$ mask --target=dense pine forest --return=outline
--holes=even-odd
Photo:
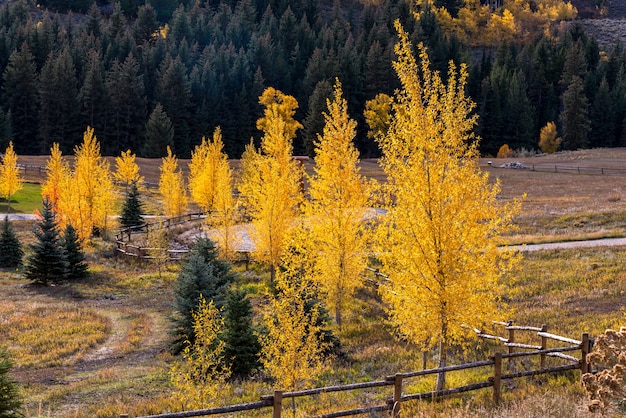
[[[380,93],[390,94],[400,86],[391,64],[397,36],[392,23],[399,19],[414,43],[425,42],[434,67],[446,75],[449,60],[467,63],[470,69],[468,91],[480,116],[478,128],[483,155],[495,155],[504,143],[514,150],[538,148],[539,132],[548,122],[556,122],[564,149],[623,146],[626,142],[624,119],[626,112],[626,55],[621,44],[603,52],[595,41],[574,23],[558,25],[556,17],[550,26],[516,36],[505,26],[508,10],[490,9],[501,26],[489,21],[485,38],[459,29],[473,16],[456,1],[435,1],[435,11],[408,1],[236,0],[176,3],[172,0],[157,0],[146,3],[129,0],[113,4],[50,0],[37,4],[32,0],[6,1],[0,8],[0,149],[13,140],[17,154],[46,154],[56,141],[64,153],[71,153],[88,125],[94,128],[106,156],[130,149],[145,157],[163,157],[168,143],[179,157],[188,157],[192,148],[220,125],[229,157],[238,158],[252,138],[258,140],[261,134],[255,124],[263,112],[257,98],[269,85],[298,99],[297,119],[304,125],[294,143],[295,154],[306,154],[323,126],[323,114],[336,77],[342,82],[351,114],[359,123],[357,144],[364,157],[378,156],[377,144],[367,136],[368,127],[363,116],[366,103]],[[571,5],[565,20],[573,18]],[[518,29],[523,19],[515,14]]]

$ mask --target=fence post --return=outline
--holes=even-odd
[[[276,391],[274,392],[273,403],[273,418],[281,418],[282,406],[283,392],[281,391]]]
[[[582,333],[581,352],[581,378],[584,373],[589,373],[591,370],[590,364],[588,363],[586,358],[590,351],[590,342],[588,333]]]
[[[500,352],[496,352],[494,356],[494,365],[493,388],[493,400],[495,404],[499,404],[501,395],[501,386],[502,364],[502,355]]]
[[[541,338],[541,350],[545,350],[547,347],[547,338],[543,336]],[[546,354],[544,353],[540,355],[540,366],[541,368],[545,368],[545,364]],[[544,323],[541,327],[541,332],[547,332],[548,330],[548,326]]]
[[[402,384],[402,375],[396,374],[394,377],[394,388],[393,401],[392,418],[396,418],[400,416],[401,408]]]
[[[427,364],[427,353],[426,351],[422,351],[422,370],[426,370]]]
[[[514,343],[515,341],[515,331],[512,329],[508,328],[508,342],[510,343]],[[509,345],[508,350],[509,354],[514,352],[514,347],[510,346]],[[511,321],[509,321],[509,327],[512,326],[513,322]]]

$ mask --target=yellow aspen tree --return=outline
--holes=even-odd
[[[364,116],[369,129],[367,135],[369,138],[374,139],[380,135],[384,135],[388,129],[389,126],[392,98],[384,93],[380,93],[373,99],[366,101],[366,107],[364,111]]]
[[[43,200],[50,202],[52,211],[57,214],[57,219],[61,222],[61,216],[58,205],[61,198],[62,193],[68,192],[65,187],[67,180],[71,175],[69,164],[64,160],[58,143],[54,143],[50,150],[50,156],[47,161],[46,166],[46,179],[42,185],[41,190]]]
[[[72,179],[73,185],[69,187],[74,191],[63,196],[65,208],[71,210],[63,212],[64,223],[70,222],[76,229],[81,240],[90,238],[95,229],[106,231],[108,225],[107,220],[113,208],[114,199],[113,188],[113,181],[109,162],[101,156],[99,143],[92,127],[88,127],[83,136],[83,143],[75,147],[74,151],[75,157]]]
[[[143,177],[139,173],[139,167],[135,160],[136,160],[136,155],[129,150],[125,151],[122,151],[120,156],[115,158],[116,168],[114,175],[114,177],[122,183],[125,187],[127,193],[130,185],[134,182],[139,185],[143,181]]]
[[[8,146],[2,159],[2,163],[0,166],[0,195],[7,200],[7,213],[10,212],[12,198],[15,193],[23,188],[23,182],[20,175],[19,168],[17,164],[17,159],[18,157],[14,150],[12,141],[10,141]]]
[[[221,129],[217,127],[214,132],[212,142],[203,137],[201,144],[197,145],[192,152],[189,168],[190,172],[189,177],[189,187],[192,198],[204,211],[219,211],[225,206],[231,206],[233,201],[232,190],[232,171],[229,164],[227,155],[223,151],[224,146],[221,133]]]
[[[301,167],[292,158],[293,149],[292,142],[297,129],[303,126],[292,118],[298,105],[295,99],[269,87],[261,96],[260,103],[266,106],[263,117],[257,123],[257,127],[265,132],[261,141],[261,149],[257,151],[251,143],[242,156],[242,176],[238,187],[253,222],[251,234],[256,248],[255,255],[259,260],[270,264],[271,281],[273,282],[276,268],[283,253],[285,235],[292,225],[302,198],[300,184],[303,175]]]
[[[348,300],[362,281],[359,276],[367,261],[367,240],[364,219],[368,206],[369,196],[367,184],[358,167],[359,155],[353,141],[356,136],[356,121],[349,118],[346,100],[343,96],[341,85],[338,80],[334,87],[333,101],[327,100],[328,113],[324,113],[325,123],[323,133],[316,142],[315,171],[309,182],[310,201],[305,204],[305,212],[310,223],[310,234],[309,251],[314,259],[313,279],[317,282],[327,298],[327,304],[334,312],[336,323],[341,326],[343,311]]]
[[[555,153],[560,145],[562,140],[558,135],[556,124],[550,120],[540,131],[540,139],[538,144],[542,152],[549,154],[551,153]]]
[[[204,211],[210,212],[207,218],[209,225],[218,229],[213,237],[220,250],[221,256],[225,258],[232,258],[236,236],[234,229],[237,213],[236,202],[233,196],[233,174],[227,156],[223,151],[224,144],[222,138],[221,130],[218,126],[214,132],[212,142],[203,137],[201,144],[194,148],[189,166],[189,186],[192,198]]]
[[[159,190],[164,202],[164,212],[166,216],[178,216],[186,212],[188,204],[183,175],[178,166],[178,159],[173,155],[170,147],[168,145],[167,150],[167,156],[162,159],[160,170]]]
[[[468,70],[463,65],[458,72],[451,62],[446,86],[437,72],[431,71],[427,53],[422,44],[418,45],[420,66],[414,57],[408,35],[396,21],[399,38],[395,51],[398,58],[393,64],[403,88],[395,93],[390,131],[379,141],[382,152],[381,165],[388,178],[389,203],[380,232],[378,253],[389,281],[380,286],[381,295],[389,305],[391,321],[408,340],[425,349],[438,346],[440,368],[446,365],[448,348],[454,344],[462,344],[469,336],[462,324],[479,328],[504,314],[499,298],[500,280],[517,259],[512,252],[498,248],[498,235],[510,227],[513,214],[519,209],[519,201],[505,206],[497,200],[499,185],[488,182],[488,174],[479,170],[477,143],[472,133],[477,117],[471,112],[475,104],[464,94]],[[444,387],[445,376],[442,372],[437,383],[438,390]]]
[[[318,322],[320,313],[315,304],[308,312],[306,306],[310,302],[309,295],[310,288],[297,280],[293,280],[284,272],[278,272],[276,279],[277,295],[271,300],[270,305],[264,316],[264,322],[268,333],[260,338],[261,346],[261,361],[265,370],[275,381],[275,385],[282,390],[291,391],[309,388],[325,367],[323,354],[326,347],[322,339],[322,330]]]
[[[231,373],[224,359],[225,343],[218,338],[224,328],[224,321],[213,301],[208,302],[201,294],[198,308],[193,314],[195,339],[193,345],[187,344],[182,353],[182,360],[176,361],[170,370],[170,380],[176,389],[173,394],[173,398],[180,408],[185,410],[205,408],[218,405],[219,394],[224,394]]]

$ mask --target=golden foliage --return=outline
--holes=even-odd
[[[56,213],[58,213],[58,204],[68,179],[71,176],[69,164],[62,158],[62,154],[58,143],[54,143],[50,150],[51,154],[46,163],[46,179],[42,185],[41,190],[42,196],[44,200],[48,200],[52,205],[52,210]]]
[[[327,305],[333,309],[337,324],[341,325],[342,312],[347,301],[362,281],[359,275],[366,263],[367,243],[364,219],[369,201],[368,187],[364,177],[359,172],[358,164],[359,160],[358,152],[353,143],[356,133],[357,122],[349,118],[346,99],[344,100],[341,85],[338,80],[334,87],[333,101],[327,100],[328,113],[324,113],[325,123],[323,131],[316,144],[315,173],[309,180],[310,187],[309,191],[311,199],[305,205],[305,212],[310,223],[310,235],[306,249],[314,259],[313,280],[319,284],[327,299]]]
[[[264,316],[264,323],[267,328],[267,334],[259,338],[262,346],[261,361],[266,371],[275,381],[275,387],[288,391],[303,389],[311,387],[316,378],[324,369],[323,353],[325,346],[322,340],[321,326],[317,324],[320,313],[316,304],[307,312],[306,306],[309,301],[312,284],[299,282],[295,279],[288,277],[288,273],[280,272],[277,276],[277,296],[273,298]],[[287,266],[291,262],[286,260]]]
[[[192,345],[187,344],[182,353],[182,360],[175,362],[170,371],[170,380],[176,389],[172,396],[175,403],[179,405],[184,410],[205,408],[218,405],[220,397],[225,391],[230,374],[230,370],[224,364],[224,342],[218,338],[224,327],[222,318],[213,301],[207,302],[201,294],[197,311],[193,312],[195,341]]]
[[[17,155],[14,151],[12,141],[10,141],[8,146],[6,149],[0,165],[0,195],[6,199],[8,207],[8,212],[10,212],[10,205],[12,196],[18,191],[22,189],[23,184],[17,163]]]
[[[303,174],[297,162],[292,159],[292,141],[296,130],[302,126],[292,118],[298,103],[292,98],[272,88],[268,88],[261,97],[260,102],[266,105],[265,116],[258,121],[257,126],[265,132],[261,142],[261,150],[257,151],[251,142],[242,155],[242,176],[238,187],[254,225],[252,236],[256,247],[255,256],[261,261],[269,263],[273,272],[281,257],[283,251],[285,234],[291,226],[298,210],[298,206],[302,198],[300,184]]]
[[[562,141],[561,137],[557,137],[558,134],[556,124],[550,120],[540,131],[540,135],[539,146],[542,152],[550,154],[556,152],[558,148]]]
[[[204,211],[222,211],[233,206],[233,201],[232,170],[229,164],[227,155],[223,151],[223,145],[221,130],[218,126],[213,135],[213,140],[209,141],[203,137],[201,144],[196,146],[192,152],[190,165],[189,186],[192,198]]]
[[[71,223],[75,228],[81,240],[90,239],[95,227],[106,232],[108,225],[108,216],[112,210],[114,202],[113,182],[108,161],[100,155],[100,145],[91,127],[87,127],[83,137],[83,143],[74,149],[75,157],[73,171],[69,171],[69,165],[63,161],[57,144],[53,145],[48,163],[48,176],[42,191],[43,196],[51,196],[56,200],[56,209],[61,229]]]
[[[529,0],[514,0],[504,1],[502,7],[492,10],[490,6],[478,0],[467,0],[458,13],[458,17],[453,18],[443,6],[434,10],[438,20],[444,31],[455,34],[463,43],[473,46],[498,46],[502,41],[529,40],[539,34],[547,32],[552,24],[564,20],[573,20],[577,14],[577,10],[571,3],[560,0],[541,0],[533,1],[534,7]]]
[[[167,150],[167,156],[163,158],[160,168],[159,190],[164,202],[164,212],[166,216],[177,216],[185,213],[187,209],[187,196],[184,182],[183,175],[178,166],[178,159],[173,155],[170,147],[168,145]]]
[[[503,144],[499,149],[497,154],[497,158],[509,158],[513,157],[514,153],[514,150],[509,147],[508,144]]]
[[[477,119],[472,111],[475,104],[464,94],[468,70],[463,65],[458,72],[451,62],[447,86],[443,83],[439,74],[431,71],[428,56],[424,47],[419,45],[420,66],[415,60],[407,33],[396,23],[400,39],[396,47],[397,60],[393,64],[403,88],[395,95],[390,131],[379,141],[383,154],[381,164],[388,177],[388,212],[380,229],[380,257],[389,279],[380,289],[383,299],[389,303],[391,320],[408,340],[424,348],[440,345],[440,361],[445,365],[445,350],[450,344],[463,343],[468,336],[461,324],[474,325],[478,328],[502,314],[498,299],[501,276],[509,270],[516,259],[511,252],[499,250],[496,237],[511,226],[511,218],[518,208],[517,203],[503,207],[496,199],[500,189],[498,184],[490,185],[487,174],[480,171],[477,164],[478,154],[472,131]]]
[[[392,98],[384,93],[381,93],[376,95],[374,99],[366,101],[366,106],[364,112],[364,116],[369,129],[367,135],[370,138],[374,139],[381,135],[384,135],[387,131],[389,127]]]
[[[222,257],[227,259],[233,258],[236,236],[234,229],[238,212],[236,202],[233,196],[233,173],[226,155],[223,151],[224,144],[222,138],[221,130],[218,126],[214,132],[212,142],[202,137],[202,142],[194,148],[189,166],[190,171],[189,180],[189,186],[192,198],[203,210],[211,212],[207,218],[209,225],[217,228],[217,232],[214,236]]]
[[[136,155],[129,150],[125,151],[122,151],[120,156],[115,158],[116,165],[116,169],[114,176],[127,187],[134,182],[138,184],[142,182],[144,178],[139,174],[139,167],[135,161]]]

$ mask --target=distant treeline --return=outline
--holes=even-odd
[[[39,4],[63,12],[69,8],[86,14],[55,14],[38,7],[33,0],[16,0],[0,5],[0,149],[12,138],[18,155],[48,153],[53,141],[67,154],[80,142],[86,126],[93,126],[106,156],[130,149],[142,156],[153,157],[154,144],[171,122],[174,132],[174,151],[181,157],[188,157],[192,148],[221,125],[227,154],[237,159],[251,139],[259,139],[256,121],[263,113],[257,99],[268,85],[295,97],[300,105],[296,118],[303,124],[294,145],[296,154],[305,154],[323,126],[323,116],[335,77],[341,80],[352,115],[359,123],[358,146],[365,157],[378,155],[376,143],[367,137],[363,113],[365,103],[379,93],[391,94],[399,85],[391,64],[396,37],[392,21],[399,19],[414,41],[426,43],[433,66],[446,74],[448,60],[470,63],[469,93],[477,103],[482,152],[494,155],[504,142],[512,148],[536,149],[540,130],[548,121],[557,121],[564,148],[623,145],[623,122],[626,109],[625,55],[621,45],[606,54],[576,26],[559,37],[540,36],[527,45],[503,44],[500,48],[468,49],[441,30],[433,13],[422,9],[420,18],[415,20],[410,1],[384,1],[242,0],[175,3],[171,0],[157,0],[146,3],[129,0],[113,5],[48,0]],[[571,138],[568,130],[586,134],[582,138]],[[581,112],[572,114],[571,99]]]

